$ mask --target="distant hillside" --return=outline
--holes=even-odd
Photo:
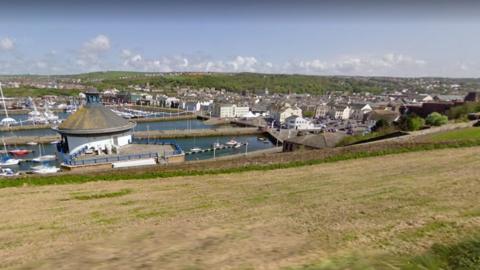
[[[427,78],[365,77],[329,76],[322,76],[275,74],[243,73],[153,73],[118,71],[109,71],[107,72],[97,72],[74,75],[49,76],[48,79],[67,80],[78,79],[82,82],[100,89],[113,88],[125,89],[131,85],[144,85],[149,83],[152,88],[168,90],[173,90],[178,87],[209,88],[224,89],[237,92],[245,91],[254,92],[263,92],[266,88],[271,93],[299,93],[322,94],[337,91],[351,93],[359,93],[363,92],[378,93],[385,91],[391,91],[407,89],[422,92],[444,93],[463,92],[480,89],[480,79]],[[44,79],[48,76],[29,76],[29,79]],[[460,87],[451,87],[456,85]]]

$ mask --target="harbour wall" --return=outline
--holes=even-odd
[[[168,130],[162,131],[158,130],[133,132],[135,137],[145,139],[165,139],[186,138],[201,137],[224,136],[235,136],[246,135],[263,134],[264,132],[257,128],[220,128],[216,129],[206,129],[184,130]],[[7,145],[24,145],[30,142],[35,142],[44,144],[56,141],[60,139],[60,135],[53,135],[49,136],[19,136],[3,137],[4,140]]]

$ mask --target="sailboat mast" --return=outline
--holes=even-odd
[[[8,115],[8,113],[6,105],[4,96],[2,87],[2,83],[0,81],[0,92],[1,96],[4,109],[4,111],[6,118],[10,117]]]

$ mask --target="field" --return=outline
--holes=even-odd
[[[0,231],[0,267],[30,269],[160,269],[360,269],[371,267],[378,269],[396,269],[400,265],[411,270],[443,263],[441,259],[431,259],[432,245],[438,243],[451,246],[472,236],[480,228],[480,146],[459,149],[448,149],[391,155],[266,171],[255,171],[227,174],[176,177],[138,181],[93,182],[69,185],[26,186],[0,189],[1,218]],[[444,262],[450,266],[460,265],[454,259]],[[469,257],[460,262],[470,263]],[[479,249],[477,241],[472,246]],[[474,252],[474,259],[480,260]]]
[[[455,130],[433,134],[429,136],[428,137],[429,140],[434,142],[437,141],[446,141],[467,140],[480,140],[480,128],[476,127],[471,127],[473,128],[468,128]]]

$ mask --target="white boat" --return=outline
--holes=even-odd
[[[0,121],[0,125],[9,127],[7,126],[15,125],[17,124],[17,120],[13,119],[14,118],[9,117],[7,107],[6,105],[2,87],[0,82],[0,92],[3,105],[5,117]]]
[[[36,142],[28,142],[27,145],[34,146],[38,145],[38,143]]]
[[[228,142],[224,143],[229,146],[233,146],[239,143],[233,139],[229,140]]]
[[[55,123],[59,121],[59,117],[56,115],[49,109],[48,104],[49,103],[45,103],[44,116],[47,121],[53,123]]]
[[[42,162],[46,162],[56,160],[56,156],[54,155],[42,155],[42,147],[43,146],[39,145],[39,156],[35,158],[32,159],[33,162],[38,162],[36,163]]]
[[[33,162],[37,162],[38,163],[43,162],[52,161],[56,160],[56,156],[54,155],[42,155],[44,156],[40,156],[32,159]]]
[[[31,99],[33,98],[29,97],[29,101],[31,104],[33,108],[33,110],[27,114],[29,115],[29,116],[27,120],[28,122],[32,122],[34,124],[47,124],[48,122],[47,118],[44,117],[41,112],[38,111],[35,102]]]
[[[0,168],[0,176],[7,177],[18,176],[19,174],[19,173],[14,171],[10,168]]]
[[[4,152],[5,154],[0,161],[0,166],[7,166],[18,165],[20,161],[19,159],[15,159],[8,156],[8,150],[5,142],[3,138],[2,137],[2,141],[4,146]]]
[[[32,172],[35,174],[45,174],[56,173],[61,170],[60,169],[60,168],[52,166],[40,165],[42,166],[38,166],[32,167]]]
[[[4,158],[4,159],[0,161],[0,166],[14,166],[19,164],[20,160],[19,159],[9,158],[11,157],[8,157]]]
[[[239,148],[243,145],[240,143],[238,143],[234,145],[234,148]]]
[[[192,152],[198,152],[203,150],[199,147],[194,147],[189,150]]]
[[[212,147],[215,148],[220,148],[224,146],[218,142],[216,142],[212,144]]]

